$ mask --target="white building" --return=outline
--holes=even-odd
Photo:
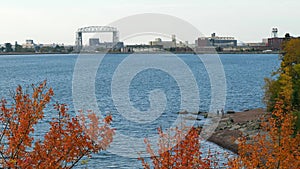
[[[33,40],[26,40],[26,43],[24,44],[22,44],[22,48],[34,48],[34,44],[35,45]]]

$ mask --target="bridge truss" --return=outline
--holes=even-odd
[[[82,41],[83,37],[83,33],[99,33],[108,32],[112,32],[113,34],[112,42],[115,43],[119,42],[119,30],[118,32],[117,28],[108,26],[91,26],[87,27],[79,28],[76,33],[76,48],[77,50],[81,50],[83,46],[83,42]]]

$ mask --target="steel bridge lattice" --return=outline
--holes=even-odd
[[[82,34],[85,33],[98,33],[107,32],[111,32],[113,33],[113,37],[112,42],[115,43],[119,42],[119,30],[118,32],[117,28],[108,26],[91,26],[87,27],[79,28],[76,33],[76,46],[77,50],[81,50],[83,45],[82,42]]]

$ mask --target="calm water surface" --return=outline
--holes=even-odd
[[[113,74],[118,66],[128,55],[107,55],[101,63],[96,76],[96,95],[100,112],[110,112],[114,118],[113,127],[127,136],[144,138],[156,134],[156,127],[161,126],[164,128],[168,128],[176,118],[176,112],[180,111],[180,90],[173,77],[162,71],[154,69],[144,70],[137,74],[131,81],[129,92],[130,100],[133,106],[141,111],[145,111],[150,108],[149,96],[149,92],[156,89],[164,91],[167,99],[167,103],[165,111],[160,118],[151,123],[140,125],[129,121],[118,113],[111,97],[111,84]],[[11,91],[15,89],[18,84],[25,86],[33,83],[36,84],[46,79],[49,86],[53,87],[55,94],[53,102],[67,103],[69,105],[71,114],[75,114],[72,99],[72,81],[74,68],[78,55],[20,55],[18,56],[0,56],[0,97],[8,97]],[[279,67],[278,55],[272,54],[251,54],[245,55],[237,54],[231,55],[219,55],[226,75],[227,92],[225,109],[239,111],[248,109],[265,107],[262,101],[263,94],[264,78],[269,76],[271,72]],[[210,82],[204,66],[199,58],[195,55],[178,55],[188,66],[191,70],[197,82],[200,92],[200,105],[198,109],[205,111],[209,111],[210,95]],[[92,168],[140,168],[142,164],[135,158],[129,158],[123,157],[106,152],[95,155],[88,162],[87,167]],[[46,117],[42,122],[38,124],[36,137],[40,137],[48,129],[47,123],[54,115],[46,112]],[[224,150],[213,144],[205,142],[203,145],[205,152],[208,148],[223,152]],[[147,57],[151,57],[151,55],[139,55],[140,58]],[[51,107],[47,107],[47,112],[52,111]],[[87,165],[79,165],[78,168],[83,168]],[[171,57],[166,54],[161,57]]]

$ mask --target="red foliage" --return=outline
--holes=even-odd
[[[115,131],[109,127],[111,120],[111,116],[107,116],[103,121],[103,125],[99,127],[99,118],[93,113],[88,115],[90,124],[87,127],[84,116],[76,117],[71,118],[67,113],[66,105],[62,104],[55,104],[54,107],[58,113],[58,117],[53,119],[50,123],[50,129],[45,135],[43,141],[39,140],[35,141],[32,136],[34,132],[34,127],[38,122],[44,118],[44,109],[54,94],[51,88],[45,92],[46,88],[46,80],[37,87],[33,86],[33,94],[31,95],[24,93],[21,85],[17,88],[13,98],[15,103],[8,107],[5,99],[1,101],[0,121],[2,125],[0,132],[0,153],[1,157],[0,162],[0,166],[4,168],[71,168],[79,162],[82,157],[87,156],[100,151],[106,149],[111,142]],[[83,119],[82,123],[79,119]]]
[[[277,102],[272,113],[272,115],[267,122],[262,122],[262,131],[258,134],[250,138],[249,140],[245,137],[240,137],[239,150],[239,156],[229,161],[229,167],[233,169],[248,168],[250,169],[255,168],[270,169],[268,168],[289,169],[300,169],[300,134],[298,133],[294,136],[294,125],[295,117],[285,109],[285,105],[281,102]]]
[[[207,158],[201,158],[200,143],[199,134],[199,130],[193,127],[189,129],[191,130],[186,131],[187,128],[183,129],[184,130],[175,129],[175,133],[172,137],[171,134],[164,133],[159,127],[158,132],[160,136],[158,146],[158,155],[156,155],[149,142],[146,138],[145,142],[147,145],[147,152],[150,154],[153,168],[158,169],[190,169],[195,168],[199,169],[210,168],[211,161]],[[150,164],[146,162],[144,158],[140,158],[145,169],[150,169]]]

